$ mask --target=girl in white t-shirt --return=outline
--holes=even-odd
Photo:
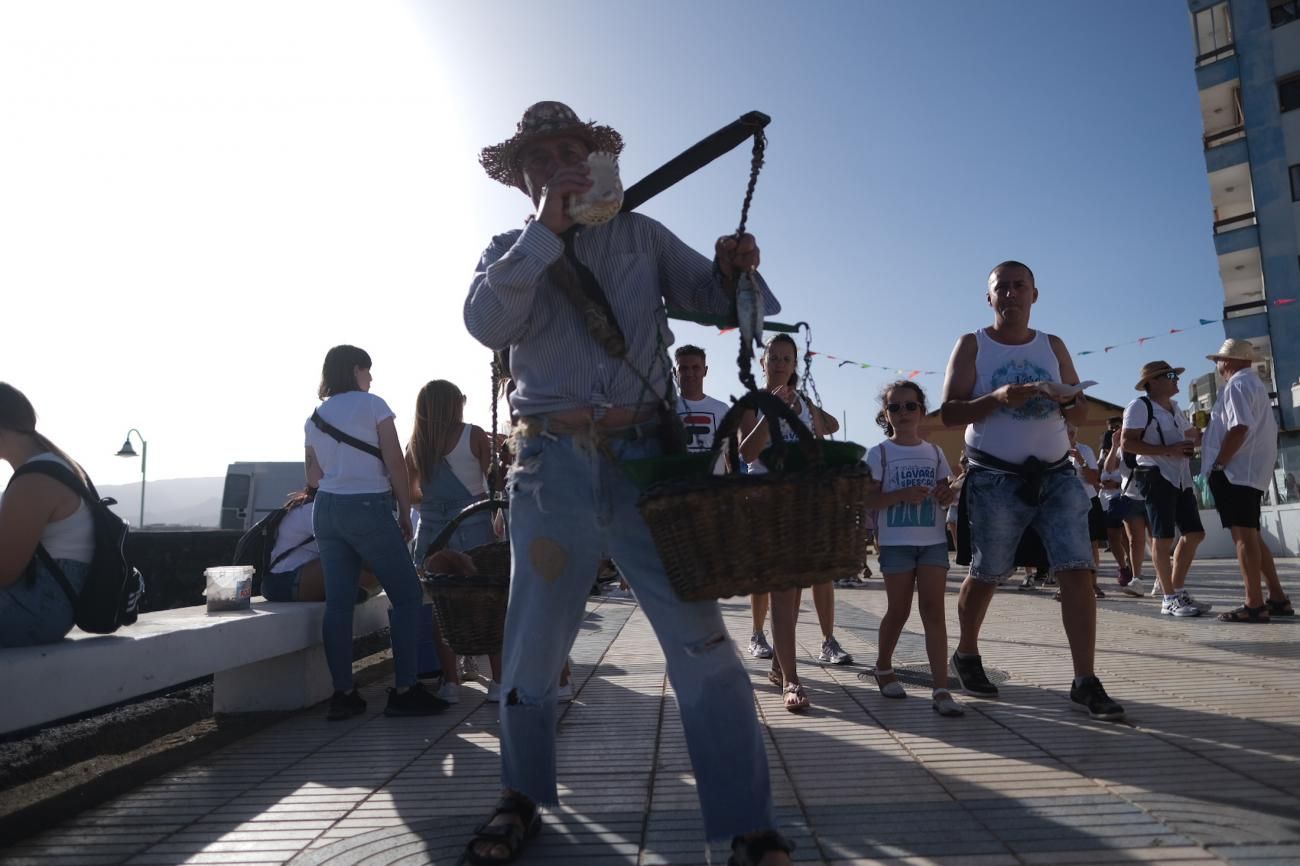
[[[1118,492],[1112,495],[1107,507],[1108,527],[1116,526],[1122,529],[1127,556],[1128,568],[1121,571],[1117,583],[1121,591],[1129,595],[1142,596],[1142,568],[1145,557],[1147,522],[1143,498],[1133,477],[1133,472],[1124,461],[1122,448],[1116,441],[1102,462],[1102,470],[1113,478],[1118,474],[1119,485]]]
[[[917,592],[933,681],[932,708],[943,716],[961,716],[964,712],[947,687],[948,653],[944,612],[944,596],[949,559],[944,515],[954,496],[950,484],[951,469],[941,449],[919,437],[919,425],[926,412],[924,392],[916,383],[902,379],[884,388],[877,420],[889,438],[869,451],[866,464],[877,482],[867,500],[868,507],[876,507],[881,569],[887,592],[888,609],[879,626],[877,663],[873,674],[884,697],[903,698],[908,695],[892,671],[892,654],[911,611],[913,593]]]

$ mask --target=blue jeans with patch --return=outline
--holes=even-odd
[[[556,804],[556,690],[560,672],[584,615],[587,597],[602,557],[615,558],[657,635],[679,706],[708,838],[718,839],[774,827],[767,757],[756,715],[751,685],[715,602],[682,602],[671,589],[648,528],[635,507],[639,491],[616,462],[592,444],[589,436],[543,433],[522,438],[509,480],[512,577],[506,627],[501,715],[502,784],[544,804]],[[608,448],[621,459],[653,458],[662,452],[656,440],[610,442]]]
[[[335,690],[348,691],[352,688],[352,627],[354,610],[363,562],[375,574],[391,602],[390,623],[396,687],[409,687],[416,681],[418,625],[423,595],[410,554],[394,516],[392,493],[335,494],[318,492],[313,513],[313,526],[320,552],[327,600],[322,629],[326,658]]]
[[[0,647],[17,647],[60,642],[74,626],[74,613],[71,602],[57,579],[38,559],[34,564],[34,580],[22,575],[13,585],[0,589]],[[90,569],[89,563],[59,558],[56,562],[75,591],[79,592],[84,585]]]
[[[1014,572],[1016,549],[1025,530],[1032,526],[1042,541],[1052,573],[1071,570],[1094,570],[1088,519],[1091,504],[1071,465],[1043,475],[1038,505],[1028,505],[1018,494],[1022,481],[1021,477],[972,466],[967,474],[965,484],[971,536],[971,577],[979,582],[992,583]]]

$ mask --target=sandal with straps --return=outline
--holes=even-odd
[[[772,665],[767,674],[768,681],[778,688],[784,688],[785,682],[783,672],[778,662],[774,659]]]
[[[783,697],[784,707],[790,712],[795,713],[802,712],[810,708],[811,704],[801,684],[790,683],[783,688]]]
[[[1218,621],[1233,623],[1248,623],[1265,624],[1270,622],[1269,608],[1266,604],[1255,608],[1243,605],[1235,609],[1222,613],[1218,617]]]
[[[790,854],[795,850],[795,843],[774,830],[768,830],[757,833],[733,838],[731,848],[732,852],[727,862],[727,866],[757,866],[767,854],[778,851]]]
[[[894,675],[893,668],[887,669],[877,669],[872,671],[872,675],[882,695],[887,698],[898,699],[907,698],[907,693],[903,685],[896,680],[886,683],[881,683],[881,677]]]
[[[1270,599],[1266,600],[1266,605],[1271,616],[1295,616],[1295,611],[1290,598],[1284,598],[1277,601]]]
[[[472,866],[491,866],[495,864],[511,863],[517,859],[527,842],[539,833],[542,821],[538,806],[522,794],[511,792],[503,795],[496,805],[493,815],[474,830],[474,837],[467,845],[460,863]],[[490,843],[491,847],[502,846],[508,850],[504,858],[481,854],[474,849],[483,843]],[[492,825],[491,821],[501,815],[514,815],[519,818],[520,824],[510,823]]]

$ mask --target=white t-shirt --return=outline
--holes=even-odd
[[[1059,404],[1044,396],[1035,396],[1019,407],[999,406],[982,419],[967,426],[964,439],[970,456],[973,448],[1004,461],[1020,465],[1033,456],[1046,463],[1060,460],[1069,449],[1068,433]],[[977,331],[976,382],[970,396],[972,400],[990,393],[1004,385],[1061,381],[1060,363],[1052,347],[1050,335],[1038,330],[1030,342],[1020,345],[1000,344],[983,329]]]
[[[314,503],[309,502],[289,510],[279,524],[275,543],[271,553],[272,570],[276,573],[292,572],[299,567],[320,558],[319,547],[314,538],[313,519]],[[291,550],[282,561],[276,562],[277,557]],[[293,550],[292,548],[309,538],[313,539]]]
[[[1120,489],[1108,489],[1104,487],[1099,489],[1098,495],[1104,508],[1109,506],[1110,502],[1121,493]],[[1100,476],[1102,481],[1113,481],[1120,484],[1122,489],[1124,478],[1123,472],[1116,470],[1114,471],[1103,471]]]
[[[1080,483],[1085,493],[1090,500],[1098,496],[1098,489],[1085,480],[1082,473],[1083,468],[1098,469],[1098,463],[1092,449],[1083,443],[1076,443],[1076,447],[1085,462],[1082,467],[1072,456],[1070,459],[1078,474]]]
[[[47,523],[42,532],[40,543],[53,559],[89,563],[93,561],[95,547],[93,515],[83,499],[78,496],[78,505],[75,511],[66,518]],[[53,452],[41,452],[26,462],[47,461],[60,465],[76,474],[76,470]]]
[[[688,450],[692,452],[706,452],[712,448],[716,431],[729,408],[726,403],[706,395],[698,400],[689,400],[679,395],[676,410],[686,430]]]
[[[308,419],[305,424],[306,446],[312,448],[324,474],[319,486],[319,491],[337,494],[383,493],[392,489],[384,461],[345,443],[339,442],[319,429]],[[326,422],[361,441],[378,446],[378,425],[395,414],[381,397],[362,391],[351,391],[331,396],[316,410]]]
[[[1183,442],[1191,425],[1183,418],[1176,401],[1171,401],[1172,412],[1165,409],[1154,399],[1150,403],[1153,411],[1151,423],[1145,429],[1142,439],[1145,444],[1158,445],[1164,444],[1171,445]],[[1185,457],[1142,455],[1135,457],[1139,466],[1155,466],[1169,483],[1181,489],[1192,488],[1192,478],[1190,470],[1190,461]],[[1148,421],[1147,402],[1138,397],[1124,411],[1122,426],[1124,430],[1144,428]]]
[[[933,488],[939,480],[952,474],[949,465],[942,451],[932,444],[924,441],[919,445],[906,446],[887,441],[871,448],[867,456],[867,464],[874,478],[882,479],[882,492],[889,492],[909,487],[922,486]],[[930,495],[921,504],[898,503],[889,507],[878,515],[878,539],[881,546],[902,545],[927,546],[946,543],[945,510],[939,507],[935,498]],[[884,466],[882,470],[882,449],[887,449],[884,454]]]
[[[800,409],[798,416],[799,420],[806,426],[809,431],[814,431],[812,416],[807,399],[801,396],[799,397]],[[778,421],[784,441],[791,443],[798,441],[798,434],[784,421]],[[746,474],[752,475],[765,474],[769,471],[760,458],[748,464]],[[758,424],[767,424],[765,416],[761,412],[757,414]]]
[[[1215,463],[1224,438],[1233,427],[1244,426],[1248,428],[1246,440],[1223,469],[1231,484],[1267,491],[1277,458],[1277,423],[1267,390],[1252,367],[1235,372],[1228,381],[1213,407],[1203,446],[1203,464],[1207,469]]]

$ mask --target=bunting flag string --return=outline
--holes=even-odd
[[[829,360],[837,362],[837,368],[847,366],[885,371],[909,379],[925,376],[941,375],[942,371],[900,368],[893,365],[862,362],[845,358],[825,352],[809,351],[809,355],[819,355]],[[1189,325],[1184,328],[1170,327],[1166,333],[1139,337],[1135,339],[1103,347],[1101,350],[1087,349],[1073,352],[1077,357],[1100,353],[1104,354],[1122,347],[1132,345],[1142,346],[1151,341],[1166,336],[1184,333],[1188,329],[1221,323],[1223,319],[1210,319],[1200,318],[1195,326]],[[1273,301],[1274,305],[1288,305],[1296,302],[1297,298],[1281,298]],[[719,333],[725,333],[735,328],[720,328]]]

